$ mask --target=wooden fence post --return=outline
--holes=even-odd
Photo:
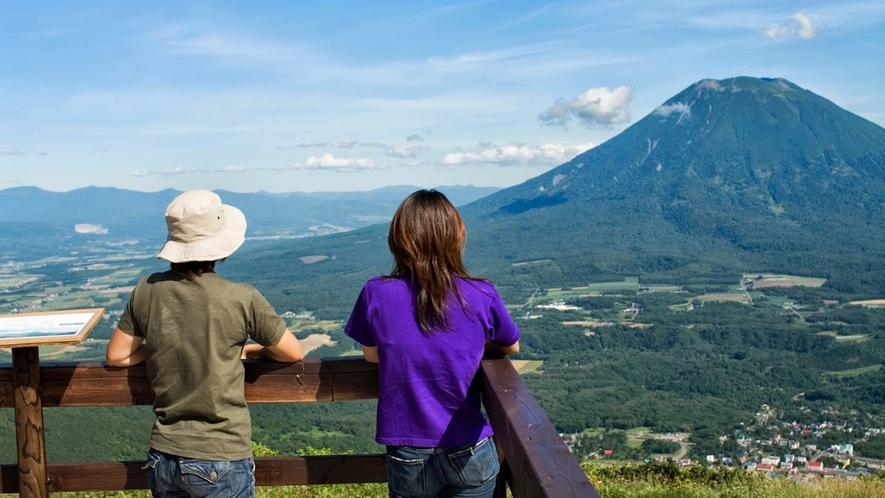
[[[39,348],[35,346],[12,348],[15,416],[19,478],[19,496],[30,498],[44,498],[48,496],[46,476],[46,456],[43,425],[43,418],[40,382]]]

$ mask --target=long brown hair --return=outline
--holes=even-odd
[[[407,197],[399,206],[391,222],[388,235],[388,246],[394,258],[394,267],[389,277],[394,278],[408,278],[412,286],[417,324],[423,333],[430,334],[435,330],[449,330],[450,324],[448,315],[452,298],[456,299],[459,305],[465,306],[457,287],[454,277],[471,278],[463,263],[462,253],[466,239],[466,230],[462,219],[457,210],[443,194],[434,190],[419,190]]]

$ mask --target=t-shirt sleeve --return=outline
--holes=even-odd
[[[504,347],[512,345],[518,341],[520,336],[520,331],[513,320],[496,290],[494,289],[489,311],[491,320],[491,330],[489,330],[487,339],[491,341],[496,345]]]
[[[272,346],[279,342],[286,330],[286,322],[276,313],[274,309],[262,294],[255,289],[252,301],[252,322],[249,337],[264,346]]]
[[[129,335],[137,337],[144,337],[144,332],[140,330],[134,317],[133,306],[133,302],[136,290],[140,288],[137,286],[132,292],[128,302],[122,313],[117,326],[121,331]]]
[[[368,312],[370,300],[368,285],[363,288],[355,304],[347,324],[344,330],[345,334],[352,338],[362,345],[370,347],[377,346],[371,326],[368,317]]]

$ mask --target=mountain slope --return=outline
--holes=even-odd
[[[823,276],[842,291],[885,295],[885,130],[786,80],[740,77],[723,80],[703,80],[690,86],[611,140],[540,176],[461,207],[468,227],[467,262],[476,273],[490,276],[505,287],[573,285],[618,275],[640,275],[647,281],[736,282],[739,272],[765,270]],[[312,289],[325,288],[323,282],[349,288],[368,273],[387,270],[390,263],[382,225],[344,235],[267,248],[261,254],[285,254],[285,274],[310,283]],[[307,255],[326,255],[330,259],[307,265],[296,258]]]
[[[610,141],[535,179],[480,200],[462,209],[467,220],[472,220],[479,253],[487,255],[493,247],[519,247],[519,253],[504,255],[513,260],[556,256],[583,278],[594,272],[668,273],[675,269],[696,267],[697,271],[742,271],[759,267],[804,273],[834,269],[834,256],[851,258],[857,251],[872,252],[881,259],[885,240],[881,229],[885,204],[885,130],[790,82],[741,77],[722,81],[706,80],[694,84]],[[533,244],[514,240],[519,230],[531,227]],[[594,266],[571,264],[571,260],[586,260]],[[563,231],[573,243],[563,244]]]

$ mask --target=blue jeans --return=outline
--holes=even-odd
[[[186,497],[215,498],[250,498],[255,496],[254,459],[250,458],[234,461],[209,461],[181,457],[150,449],[145,467],[148,471],[148,485],[154,498],[182,498]]]
[[[424,498],[491,497],[496,485],[496,477],[500,469],[497,452],[493,440],[488,438],[474,444],[452,447],[431,448],[404,446],[387,446],[387,473],[389,493],[390,498]]]

